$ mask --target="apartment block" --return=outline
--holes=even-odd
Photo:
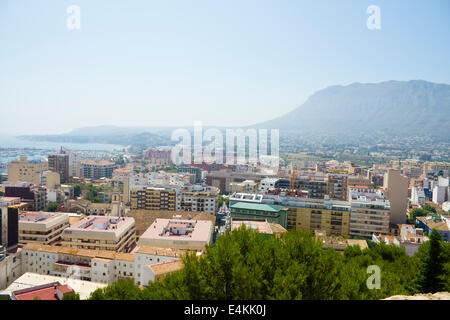
[[[50,212],[28,212],[24,211],[19,213],[19,243],[23,245],[29,243],[40,243],[50,245],[58,244],[61,239],[61,235],[64,229],[70,226],[69,221],[69,215],[65,214]]]
[[[131,209],[161,210],[174,210],[175,212],[177,206],[176,202],[177,194],[176,190],[172,188],[166,188],[146,187],[139,190],[130,190],[130,201]]]
[[[408,187],[409,185],[408,178],[402,175],[399,170],[389,169],[384,178],[384,188],[386,192],[386,196],[390,203],[391,213],[391,224],[404,224],[406,221],[406,214],[408,206]]]
[[[347,173],[340,170],[330,170],[327,176],[327,187],[328,195],[331,199],[342,200],[344,201],[347,200],[347,193],[348,177]]]
[[[64,230],[61,237],[61,245],[74,248],[85,249],[107,250],[119,252],[129,252],[135,246],[135,220],[130,217],[95,216],[89,216],[72,225]]]
[[[172,163],[171,158],[171,150],[150,149],[148,149],[145,153],[144,159],[148,161],[149,166],[155,166],[155,167],[168,165]]]
[[[68,181],[70,175],[69,160],[69,154],[62,150],[58,153],[52,153],[48,155],[48,168],[50,171],[59,173],[60,177],[60,182],[63,183],[69,182]]]
[[[99,161],[93,160],[83,160],[80,162],[81,168],[82,177],[87,179],[96,180],[102,178],[112,178],[113,171],[115,170],[117,166],[114,162],[103,160]]]
[[[54,189],[60,186],[61,185],[59,173],[48,170],[47,170],[41,173],[41,175],[40,184],[45,186],[50,189]]]
[[[8,249],[0,244],[0,290],[4,290],[19,277],[22,275],[22,264],[21,253],[20,249],[16,247]]]
[[[136,284],[141,285],[147,285],[149,280],[149,276],[145,274],[145,270],[151,265],[165,263],[180,260],[185,252],[180,250],[144,246],[140,246],[135,249],[133,253],[124,253],[111,251],[83,249],[35,244],[27,244],[22,249],[23,272],[32,272],[40,274],[67,278],[71,274],[76,274],[77,279],[85,281],[91,281],[96,283],[109,284],[116,282],[120,279],[133,279]],[[161,272],[154,272],[154,275],[165,274]]]
[[[24,182],[20,182],[15,184],[5,186],[5,197],[20,197],[21,201],[29,204],[31,210],[36,211],[40,211],[44,210],[47,203],[47,189],[39,185],[33,185],[32,183]]]
[[[381,199],[373,199],[362,195],[355,200],[351,200],[350,230],[349,235],[354,236],[371,237],[373,233],[389,234],[391,220],[390,211],[391,210],[389,201]]]
[[[192,186],[188,186],[184,188],[177,194],[176,201],[177,204],[176,209],[178,211],[185,211],[206,212],[215,215],[218,210],[218,198],[220,190],[215,187],[205,187],[198,185],[194,185]]]
[[[425,204],[426,200],[424,189],[419,187],[413,187],[411,191],[411,203],[415,205],[423,206]]]
[[[25,182],[30,182],[34,184],[39,184],[41,174],[48,169],[48,162],[41,162],[29,161],[26,156],[21,156],[19,159],[13,160],[9,162],[7,167],[8,173],[8,180],[10,183]]]
[[[258,206],[270,205],[276,208],[282,208],[287,211],[286,219],[286,223],[274,222],[278,223],[287,229],[313,230],[321,230],[332,236],[349,235],[371,237],[372,232],[385,234],[389,233],[390,219],[390,209],[389,202],[383,198],[383,193],[369,193],[365,189],[363,193],[351,193],[349,201],[345,201],[326,199],[316,199],[287,196],[278,194],[276,195],[266,194],[262,195],[240,194],[233,194],[230,198],[230,208],[232,217],[244,218],[233,214],[233,208],[260,205]],[[268,214],[263,214],[260,218]]]
[[[6,249],[16,246],[18,243],[18,207],[20,204],[20,198],[8,197],[1,197],[0,200],[0,246]]]
[[[320,176],[298,176],[292,181],[293,189],[303,190],[307,192],[309,198],[318,199],[324,199],[325,195],[328,195],[328,184],[324,177]]]

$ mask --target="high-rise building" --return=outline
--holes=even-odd
[[[408,187],[409,185],[408,178],[402,175],[399,170],[393,169],[389,169],[384,178],[384,185],[386,196],[390,203],[391,217],[391,224],[404,224],[406,221],[406,214],[408,206]]]
[[[48,169],[51,171],[59,173],[60,177],[60,183],[64,183],[68,182],[69,176],[69,154],[65,151],[61,149],[62,150],[58,153],[52,153],[48,155]]]
[[[328,194],[331,199],[342,200],[344,201],[347,200],[347,193],[348,177],[347,173],[340,170],[331,170],[328,174],[327,186]]]
[[[14,206],[20,203],[20,199],[16,198],[2,198],[0,201],[0,245],[6,248],[15,247],[18,243],[18,235],[19,231],[18,220],[18,208]]]

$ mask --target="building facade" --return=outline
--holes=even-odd
[[[148,187],[138,190],[130,190],[130,201],[131,209],[161,210],[176,210],[177,206],[176,200],[177,198],[177,191],[172,188],[160,188]]]
[[[19,213],[19,243],[23,245],[29,243],[40,243],[50,245],[54,245],[59,244],[63,230],[70,226],[69,221],[69,215],[65,214],[50,212],[28,212],[24,211]]]
[[[30,182],[34,184],[39,184],[40,180],[41,174],[48,169],[48,162],[32,162],[28,160],[26,156],[21,156],[19,159],[10,161],[7,168],[8,172],[8,180],[10,183],[25,182]]]
[[[81,249],[89,249],[106,250],[120,252],[128,252],[135,246],[135,220],[130,217],[96,216],[90,216],[72,225],[64,230],[61,237],[61,245],[63,246]]]

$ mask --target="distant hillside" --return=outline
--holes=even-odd
[[[317,92],[308,99],[303,105],[283,116],[257,125],[254,127],[267,128],[278,128],[282,130],[298,131],[303,133],[348,134],[369,134],[380,133],[402,135],[426,135],[450,138],[450,85],[444,84],[437,84],[424,81],[390,81],[374,84],[355,83],[347,86],[333,86]]]
[[[333,86],[319,91],[314,94],[302,105],[289,113],[272,120],[249,127],[280,129],[280,137],[288,139],[299,134],[313,138],[317,136],[330,136],[337,141],[342,141],[351,136],[358,140],[363,136],[372,138],[376,142],[378,137],[395,135],[404,137],[415,136],[427,136],[450,141],[450,85],[444,84],[437,84],[418,80],[405,82],[399,81],[391,81],[373,84],[356,83],[345,86]],[[170,138],[175,127],[137,127],[95,126],[78,128],[66,134],[56,135],[22,136],[28,140],[41,141],[91,143],[106,143],[124,145],[140,145],[157,146],[174,144]],[[187,124],[186,129],[192,130],[192,125]],[[226,128],[217,128],[222,131]]]
[[[139,145],[158,146],[171,144],[169,130],[160,128],[155,129],[139,127],[127,127],[105,126],[97,126],[95,127],[85,127],[73,130],[70,133],[58,135],[40,135],[22,136],[21,138],[34,141],[66,142],[77,143],[102,143],[122,145]]]

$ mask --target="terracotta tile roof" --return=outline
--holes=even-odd
[[[29,243],[22,248],[25,250],[29,250],[45,252],[63,254],[70,255],[74,255],[84,257],[96,258],[100,258],[112,260],[115,259],[129,261],[134,261],[134,255],[129,253],[120,253],[112,251],[102,250],[79,249],[75,248],[56,246],[45,245],[33,243]]]
[[[136,251],[135,252],[137,253],[155,255],[173,257],[179,257],[183,256],[186,252],[183,250],[177,250],[164,248],[160,248],[148,246],[138,246]]]
[[[48,284],[20,290],[13,292],[13,295],[19,300],[33,300],[38,298],[40,300],[58,300],[56,296],[57,290],[61,291],[63,295],[67,293],[72,293],[75,291],[66,285],[61,285],[57,283],[52,283]]]
[[[149,266],[155,275],[168,273],[171,272],[177,271],[181,269],[182,269],[183,265],[182,261],[178,260],[173,261],[158,263],[150,265]]]

